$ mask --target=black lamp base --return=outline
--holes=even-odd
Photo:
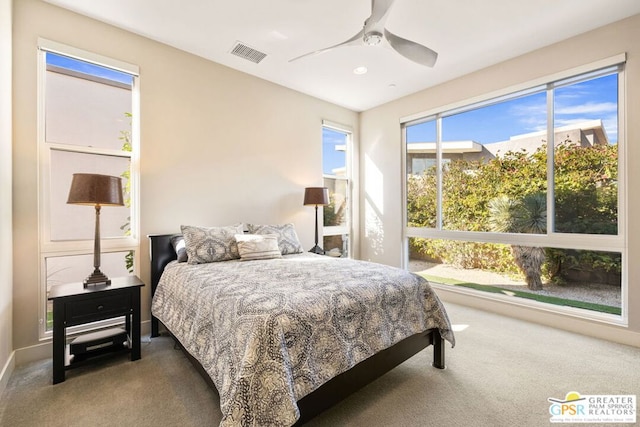
[[[322,248],[317,245],[316,245],[311,249],[310,248],[309,252],[317,254],[324,255],[325,253],[325,252]]]
[[[83,282],[85,288],[89,287],[100,286],[107,286],[111,284],[111,280],[105,275],[101,272],[99,268],[96,268],[91,275],[86,278]]]

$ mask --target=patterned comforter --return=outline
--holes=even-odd
[[[152,312],[202,365],[212,379],[219,393],[222,416],[221,426],[290,426],[300,416],[296,402],[329,380],[365,359],[413,334],[435,328],[453,345],[454,337],[444,308],[426,280],[403,270],[373,263],[308,254],[296,254],[277,259],[255,261],[230,261],[195,265],[173,262],[166,267],[153,298]]]

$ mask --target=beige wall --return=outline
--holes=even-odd
[[[141,66],[141,235],[176,231],[181,223],[212,225],[238,222],[295,222],[304,245],[310,247],[313,241],[313,210],[301,205],[304,186],[321,185],[321,119],[353,126],[358,153],[361,182],[361,258],[401,266],[402,211],[400,117],[471,98],[626,51],[627,55],[627,139],[632,142],[640,139],[640,93],[640,22],[637,16],[396,101],[360,114],[292,91],[36,0],[19,0],[13,4],[13,182],[14,194],[12,231],[4,210],[0,222],[0,232],[14,234],[12,292],[10,270],[3,268],[0,278],[0,368],[11,351],[38,344],[39,294],[38,271],[36,57],[38,36]],[[566,319],[539,311],[472,299],[442,291],[443,298],[490,309],[594,335],[630,341],[624,329],[577,319]],[[630,328],[635,345],[640,343],[640,265],[630,262],[629,276]],[[627,148],[629,189],[640,185],[640,168],[633,167],[640,155],[640,144],[629,143]],[[640,223],[629,222],[629,259],[634,260],[640,253]],[[148,245],[145,237],[141,238],[140,275],[148,283]],[[7,126],[0,126],[0,163],[12,151],[7,141]],[[628,197],[629,219],[640,215],[640,198]],[[4,57],[6,39],[12,32],[0,21],[0,56]],[[0,202],[5,206],[9,184],[3,175],[0,184]],[[145,288],[143,300],[144,319],[149,319],[149,287]],[[0,65],[0,86],[7,83],[7,70]],[[1,16],[12,5],[10,0],[0,0]],[[12,249],[1,246],[0,262],[7,262],[4,253]],[[1,305],[13,296],[13,307]],[[1,120],[6,120],[4,100]],[[8,169],[0,164],[2,175]]]
[[[322,184],[321,155],[321,120],[326,119],[358,128],[358,114],[152,41],[36,0],[21,0],[14,3],[14,169],[13,173],[14,187],[21,189],[13,208],[15,241],[14,246],[13,348],[19,349],[38,343],[38,243],[36,137],[36,38],[41,37],[140,66],[141,110],[141,235],[179,231],[180,224],[221,225],[239,222],[294,222],[305,247],[313,245],[314,210],[302,205],[303,187]],[[143,236],[140,255],[140,276],[149,284],[148,242]],[[149,287],[145,287],[143,298],[143,320],[149,318]]]
[[[632,261],[640,257],[640,223],[633,220],[640,217],[640,200],[632,189],[640,187],[640,83],[640,14],[630,18],[468,75],[365,112],[361,116],[361,187],[365,197],[361,200],[362,232],[372,242],[361,246],[361,258],[401,266],[402,239],[401,146],[400,118],[459,102],[619,54],[627,51],[626,85],[627,103],[626,108],[627,142],[628,211],[629,279],[629,328],[609,327],[589,321],[568,320],[537,310],[532,310],[441,292],[444,298],[468,304],[478,305],[515,316],[524,317],[548,324],[599,336],[606,336],[640,346],[640,264]]]
[[[0,0],[0,394],[9,375],[3,376],[3,372],[10,359],[13,350],[12,339],[12,209],[12,180],[11,176],[12,166],[12,129],[11,122],[12,118],[11,109],[12,33],[11,17],[12,13],[12,0]]]

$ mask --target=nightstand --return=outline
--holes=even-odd
[[[128,276],[112,279],[111,285],[85,288],[81,282],[55,286],[51,289],[48,299],[53,301],[53,384],[65,381],[65,370],[75,366],[72,362],[66,360],[67,347],[66,338],[66,328],[87,323],[124,316],[130,351],[130,361],[141,359],[140,342],[141,314],[140,309],[140,288],[146,285],[136,276]]]

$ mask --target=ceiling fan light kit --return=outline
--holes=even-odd
[[[371,33],[366,33],[363,38],[364,44],[368,45],[369,46],[375,46],[381,43],[383,38],[383,34],[376,32],[369,32]]]
[[[380,46],[385,40],[389,46],[402,56],[414,62],[424,66],[433,67],[436,62],[438,54],[430,48],[415,42],[403,38],[392,33],[385,28],[385,23],[391,8],[396,0],[372,0],[372,12],[370,17],[366,19],[363,28],[355,35],[349,39],[339,44],[304,54],[290,60],[292,62],[307,57],[327,52],[339,47],[364,45],[367,46]]]

